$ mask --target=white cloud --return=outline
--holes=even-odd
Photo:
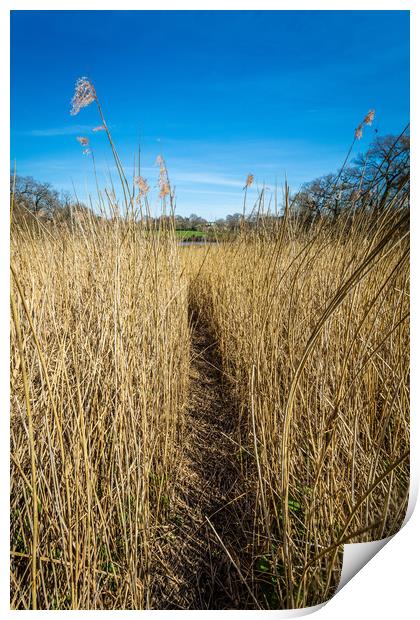
[[[37,137],[52,137],[59,136],[76,135],[82,133],[90,132],[92,128],[88,125],[75,125],[71,126],[67,126],[52,128],[26,130],[18,133],[22,135]]]

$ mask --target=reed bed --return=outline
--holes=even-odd
[[[145,238],[144,234],[117,221],[99,225],[88,220],[80,222],[72,230],[52,227],[33,233],[14,229],[12,237],[12,315],[11,506],[11,605],[15,608],[40,607],[46,609],[79,608],[143,608],[148,606],[154,537],[169,507],[178,470],[176,446],[182,427],[182,414],[186,395],[189,346],[186,291],[180,284],[180,268],[174,240],[168,233],[159,239]]]
[[[252,534],[254,564],[246,567],[256,595],[268,607],[304,607],[329,599],[339,581],[342,543],[376,540],[396,533],[404,518],[409,489],[409,337],[408,212],[392,204],[377,218],[370,214],[347,216],[332,224],[324,221],[304,231],[292,214],[284,218],[276,235],[264,233],[264,226],[244,233],[236,243],[191,250],[185,262],[196,265],[198,276],[193,287],[196,303],[214,328],[223,359],[223,370],[234,391],[237,410],[237,450],[255,507],[255,525]]]
[[[237,241],[195,248],[178,246],[171,228],[152,232],[134,221],[79,219],[73,227],[14,228],[12,232],[12,350],[11,478],[12,608],[155,608],[153,581],[159,561],[158,544],[183,481],[183,457],[191,341],[188,313],[195,308],[195,329],[210,328],[220,353],[223,378],[235,403],[227,414],[234,417],[232,448],[241,468],[254,528],[243,533],[252,549],[238,570],[253,598],[263,609],[311,606],[330,597],[339,581],[342,543],[379,539],[397,532],[404,518],[409,488],[409,368],[408,211],[393,205],[377,217],[357,215],[303,229],[293,214],[283,218],[278,230],[243,229]]]
[[[159,228],[151,225],[147,181],[138,174],[130,187],[92,84],[82,77],[76,85],[72,114],[95,102],[109,143],[121,185],[119,201],[113,189],[98,193],[98,215],[86,209],[72,214],[71,222],[44,222],[38,217],[14,221],[12,197],[11,281],[11,607],[19,609],[156,609],[172,599],[165,583],[177,584],[178,600],[202,601],[202,590],[182,600],[181,593],[198,587],[198,568],[215,583],[231,562],[249,608],[293,608],[317,604],[329,598],[338,584],[343,543],[380,539],[396,532],[404,519],[409,489],[409,273],[408,200],[401,188],[391,197],[386,189],[378,212],[363,208],[336,210],[308,225],[290,203],[286,185],[283,217],[269,218],[260,207],[252,225],[245,219],[246,194],[254,176],[247,175],[241,229],[233,241],[198,247],[180,247],[174,233],[175,202],[164,159],[158,158],[160,197],[163,217]],[[211,454],[217,479],[204,471],[203,454]],[[243,531],[229,535],[227,528],[232,514]],[[227,606],[229,584],[218,585]],[[210,429],[211,450],[205,451],[205,429]],[[198,399],[190,390],[212,390]],[[205,418],[196,408],[206,402]],[[223,525],[223,539],[212,520]],[[244,548],[233,548],[235,540],[244,541]],[[87,137],[79,141],[90,153]],[[370,112],[361,125],[373,121]],[[224,487],[230,487],[223,507]]]

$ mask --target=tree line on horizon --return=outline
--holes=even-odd
[[[309,224],[324,216],[334,220],[342,213],[351,209],[362,209],[373,213],[380,212],[383,206],[395,196],[409,193],[410,168],[410,136],[404,131],[398,136],[389,135],[375,138],[366,152],[358,155],[348,166],[344,166],[336,173],[329,173],[306,183],[289,198],[289,207],[294,214]],[[70,223],[80,215],[88,215],[97,219],[103,218],[91,207],[75,198],[68,192],[58,192],[49,182],[41,182],[29,176],[10,175],[10,190],[13,195],[14,221],[24,221],[37,220]],[[174,215],[175,230],[194,231],[205,233],[215,229],[225,231],[234,231],[239,229],[245,219],[249,225],[256,224],[263,213],[269,220],[275,221],[283,217],[283,209],[278,210],[277,205],[264,211],[265,194],[268,190],[264,187],[258,191],[258,196],[249,215],[237,212],[211,222],[193,212],[190,216]],[[163,219],[171,219],[166,214],[156,218],[148,217],[152,224],[158,224]]]

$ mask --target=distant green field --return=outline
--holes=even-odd
[[[176,230],[176,233],[179,238],[183,240],[188,240],[194,238],[196,238],[205,239],[206,237],[205,233],[201,232],[202,231],[188,230]]]

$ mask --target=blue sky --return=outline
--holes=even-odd
[[[372,107],[377,111],[374,125],[380,134],[399,133],[409,120],[409,11],[13,11],[11,18],[11,160],[17,162],[17,173],[50,182],[59,190],[72,190],[73,184],[83,200],[94,188],[91,159],[83,155],[75,136],[86,135],[91,139],[102,187],[108,183],[108,171],[115,174],[105,134],[90,131],[100,123],[95,105],[82,109],[76,117],[68,113],[76,79],[87,75],[95,86],[125,168],[131,174],[140,136],[142,151],[142,172],[153,188],[157,181],[156,155],[164,155],[172,183],[176,186],[178,214],[186,215],[193,212],[212,219],[242,210],[242,188],[248,172],[256,176],[250,199],[264,182],[271,188],[286,177],[294,191],[302,183],[339,168],[352,141],[355,127]],[[368,127],[356,150],[366,150],[374,130]]]

